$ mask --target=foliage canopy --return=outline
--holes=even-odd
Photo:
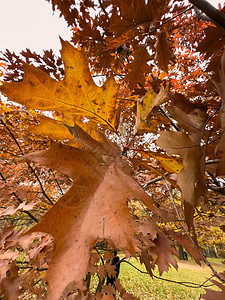
[[[2,170],[0,174],[2,181],[0,216],[18,228],[2,223],[0,256],[0,287],[5,299],[16,299],[21,295],[34,294],[40,299],[113,299],[114,287],[106,284],[106,276],[115,276],[115,271],[110,262],[113,250],[118,250],[129,256],[137,257],[151,275],[157,265],[160,276],[172,266],[177,268],[174,240],[179,242],[199,265],[203,261],[209,265],[216,280],[211,280],[221,291],[208,290],[202,299],[224,298],[224,288],[225,273],[218,274],[208,262],[202,251],[201,247],[208,238],[209,230],[213,230],[214,240],[224,243],[225,185],[225,135],[224,131],[225,79],[225,30],[211,23],[197,19],[193,7],[178,0],[128,0],[78,1],[50,0],[53,10],[58,9],[74,32],[71,43],[62,40],[61,58],[55,57],[52,51],[45,50],[42,56],[27,50],[19,56],[7,50],[1,57],[2,82],[0,89],[3,96],[1,102],[1,154]],[[123,289],[118,277],[115,286],[122,299],[137,299]],[[97,273],[99,283],[95,291],[90,289],[91,278]]]

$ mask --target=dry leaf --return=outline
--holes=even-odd
[[[219,51],[223,46],[225,43],[225,32],[224,28],[217,26],[207,26],[204,30],[206,35],[202,41],[199,44],[197,48],[197,51],[206,53],[206,58],[208,58]]]
[[[164,271],[168,271],[171,264],[176,270],[178,267],[177,262],[172,254],[178,256],[177,252],[173,249],[172,248],[172,242],[161,232],[159,232],[157,238],[152,241],[155,245],[155,247],[151,247],[151,255],[153,256],[154,262],[158,266],[159,276],[161,276]]]
[[[16,265],[16,261],[14,261],[10,266],[10,268],[7,273],[7,276],[1,280],[1,288],[4,295],[4,299],[7,300],[13,300],[18,299],[19,296],[21,291],[20,292],[19,287],[21,284],[21,278],[18,277],[18,268]]]
[[[155,106],[160,105],[167,101],[168,101],[168,99],[167,94],[169,90],[169,86],[168,85],[165,89],[162,85],[158,94],[156,94],[153,90],[149,90],[142,99],[138,101],[137,106],[137,114],[135,128],[135,133],[137,132],[140,127],[142,123],[142,122],[146,120],[149,114]]]
[[[180,187],[182,195],[182,200],[184,204],[186,222],[189,228],[193,228],[193,220],[194,208],[197,204],[200,197],[206,199],[207,191],[204,179],[205,153],[205,145],[202,146],[202,141],[205,132],[204,128],[209,115],[199,109],[193,109],[192,113],[187,114],[177,107],[175,105],[173,114],[174,118],[183,126],[188,133],[184,132],[161,132],[157,144],[162,148],[166,149],[167,153],[172,154],[181,155],[183,159],[183,168],[178,175],[177,185]]]
[[[200,260],[202,260],[202,257],[198,249],[196,248],[188,237],[188,236],[184,234],[181,232],[175,232],[171,230],[169,230],[169,232],[170,236],[174,237],[186,250],[196,262],[196,264],[197,262],[200,266],[201,264]]]
[[[0,217],[8,215],[12,215],[18,211],[28,211],[34,208],[35,204],[36,203],[31,203],[25,204],[27,203],[22,203],[16,208],[12,207],[14,206],[9,206],[8,208],[4,209],[0,209]]]
[[[117,37],[124,34],[128,31],[146,23],[148,24],[152,22],[157,18],[159,18],[164,12],[167,6],[168,2],[167,0],[159,0],[161,1],[150,0],[147,2],[144,0],[133,1],[127,0],[122,1],[118,0],[113,0],[112,3],[121,9],[120,10],[121,15],[120,19],[117,13],[111,20],[111,23],[109,29],[115,33]]]
[[[53,143],[52,148],[45,151],[41,151],[27,155],[26,158],[62,172],[74,179],[74,183],[72,187],[44,216],[40,222],[31,229],[27,233],[39,231],[49,233],[54,237],[55,247],[50,265],[46,275],[46,279],[49,284],[48,299],[57,299],[70,282],[75,282],[81,291],[83,287],[83,278],[87,270],[89,258],[93,247],[96,241],[100,239],[106,239],[112,242],[117,247],[134,256],[136,248],[133,236],[136,231],[136,227],[131,218],[129,212],[127,205],[127,198],[134,197],[141,199],[144,203],[154,211],[153,201],[147,195],[136,181],[131,176],[131,171],[127,163],[120,158],[120,149],[116,146],[112,144],[101,134],[102,143],[95,141],[76,125],[76,131],[87,149],[78,149],[60,144]]]
[[[132,39],[136,37],[139,33],[139,30],[135,28],[135,29],[129,31],[122,34],[121,36],[117,37],[110,37],[106,38],[107,45],[104,50],[106,51],[114,49],[116,49],[123,44],[128,42]]]
[[[225,298],[225,285],[215,280],[209,280],[223,291],[216,291],[208,289],[205,289],[206,293],[207,294],[201,295],[201,299],[210,300],[215,300],[213,299],[220,300],[224,300]]]
[[[11,100],[17,102],[30,108],[48,111],[58,111],[64,115],[63,123],[73,126],[75,120],[79,124],[80,115],[98,123],[113,129],[117,126],[118,118],[116,111],[118,86],[113,77],[109,77],[102,87],[96,86],[91,76],[87,59],[82,51],[77,50],[69,43],[61,40],[62,46],[61,54],[65,67],[65,78],[61,81],[56,81],[44,72],[33,66],[24,63],[24,78],[22,82],[3,83],[0,87],[0,91]],[[89,123],[84,124],[86,128],[92,127]]]
[[[224,50],[221,60],[220,68],[218,72],[219,74],[220,82],[213,81],[221,98],[222,102],[219,114],[220,118],[221,127],[222,133],[218,144],[216,150],[222,152],[222,155],[216,173],[218,176],[223,175],[225,174],[225,151],[224,153],[225,145],[225,87],[224,89],[225,81],[225,52]]]
[[[155,46],[156,48],[156,52],[155,59],[158,63],[158,67],[166,72],[168,71],[168,66],[172,53],[172,52],[169,47],[170,47],[169,43],[167,39],[166,32],[162,31],[164,32],[158,32],[157,35],[157,41]]]
[[[145,265],[146,269],[149,273],[152,278],[153,276],[153,274],[152,269],[153,271],[155,267],[155,263],[154,265],[152,257],[151,255],[148,250],[149,249],[143,249],[140,255],[140,263]]]
[[[143,87],[145,83],[145,78],[144,74],[149,73],[152,71],[152,67],[150,67],[147,63],[151,58],[145,46],[143,45],[144,46],[140,46],[134,51],[133,56],[133,61],[126,66],[126,69],[130,69],[127,75],[125,76],[124,81],[125,79],[128,83],[130,90],[137,88],[137,84],[140,83]]]

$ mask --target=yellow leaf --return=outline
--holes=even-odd
[[[162,167],[168,172],[170,173],[174,173],[179,174],[180,172],[183,168],[183,164],[176,159],[172,157],[167,157],[155,154],[153,153],[155,152],[148,152],[141,155],[143,155],[148,159],[150,158],[148,157],[152,157],[154,158],[161,163]]]
[[[73,139],[74,141],[74,137],[69,131],[66,127],[59,122],[55,120],[42,115],[39,116],[40,122],[40,124],[36,126],[31,126],[29,127],[29,131],[35,134],[44,135],[46,135],[53,140],[64,140],[69,139],[67,140]]]
[[[157,156],[154,156],[161,164],[165,170],[171,173],[174,173],[179,174],[183,167],[182,163],[181,163],[174,158],[168,158],[162,157],[155,155]]]
[[[154,107],[154,106],[163,104],[164,102],[168,101],[168,99],[167,94],[169,90],[169,86],[168,85],[165,89],[162,85],[160,91],[157,95],[153,90],[149,90],[145,95],[142,100],[138,102],[137,107],[137,114],[135,128],[135,133],[138,131],[143,121],[145,121],[151,111]]]
[[[97,87],[91,76],[87,59],[83,51],[75,49],[69,42],[61,40],[62,46],[61,53],[65,68],[65,78],[61,81],[57,81],[53,79],[47,74],[38,68],[24,63],[24,78],[22,82],[16,82],[4,83],[0,87],[0,91],[11,100],[27,106],[29,108],[48,111],[57,111],[61,113],[65,116],[64,123],[72,127],[81,114],[81,116],[112,129],[116,128],[118,117],[116,111],[118,86],[113,77],[109,77],[102,87]],[[93,124],[87,123],[85,127],[93,126]]]

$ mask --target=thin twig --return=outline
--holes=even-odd
[[[205,286],[205,283],[212,279],[215,275],[213,275],[202,283],[203,284],[199,284],[192,282],[181,282],[173,280],[160,277],[153,274],[152,276],[157,279],[159,279],[165,281],[174,283],[182,285],[186,287],[195,288],[200,288],[204,286],[205,287],[213,286],[214,285],[209,285]],[[130,265],[138,271],[143,274],[147,274],[151,276],[148,272],[140,270],[140,269],[135,266],[131,263],[125,260],[122,261]]]
[[[182,11],[176,15],[165,21],[157,27],[154,29],[159,29],[160,27],[176,18],[189,11],[190,10],[191,10],[195,7],[193,5],[191,6],[183,11]]]
[[[142,187],[145,188],[154,183],[158,183],[157,182],[162,180],[165,179],[161,176],[158,177],[153,179],[143,184]],[[166,176],[169,174],[167,173],[163,174]]]
[[[208,146],[209,145],[213,143],[219,139],[220,139],[220,136],[219,136],[214,139],[208,142]]]
[[[18,156],[8,151],[1,148],[0,147],[0,151],[4,153],[11,154],[9,155],[13,156],[17,157]]]
[[[166,176],[161,172],[157,170],[157,169],[152,166],[148,164],[143,161],[139,161],[138,159],[133,159],[133,162],[137,161],[139,162],[139,166],[143,166],[144,168],[152,171],[157,174],[161,177],[162,177],[168,181],[172,185],[176,188],[178,188],[178,187],[174,180],[173,180]]]
[[[160,113],[170,121],[172,128],[173,126],[176,131],[180,131],[179,127],[176,125],[170,117],[163,109],[159,104],[158,106],[157,106]],[[143,88],[144,88],[144,89],[147,93],[147,89],[139,82],[138,81],[139,86]]]
[[[102,0],[98,0],[100,6],[103,12],[108,16],[108,14],[105,9],[101,1]]]
[[[39,222],[37,218],[34,216],[28,211],[24,210],[25,211],[20,211],[27,214],[31,219],[37,223]],[[23,202],[15,192],[12,192],[12,193],[17,200],[21,203],[23,203]],[[6,179],[0,171],[0,175],[2,179],[6,184],[7,182],[7,180]]]
[[[180,131],[179,127],[175,124],[168,114],[164,111],[162,107],[159,105],[158,108],[159,112],[170,121],[172,128],[173,126],[176,131]]]
[[[207,172],[212,179],[212,180],[217,187],[220,188],[221,188],[221,186],[219,182],[217,180],[215,176],[215,175],[210,172]]]
[[[213,187],[208,184],[207,183],[207,187],[211,190],[216,191],[218,194],[225,195],[225,191],[224,187],[220,187],[220,188]]]
[[[104,261],[101,254],[98,250],[97,247],[94,247],[94,248],[100,257],[102,264],[103,265],[104,265]]]
[[[63,195],[64,194],[62,189],[55,175],[53,170],[51,169],[49,170],[52,172],[54,179],[54,180],[56,183],[60,191],[61,195]]]
[[[205,165],[213,164],[221,162],[220,161],[220,159],[216,159],[212,160],[207,160],[205,161]]]
[[[40,180],[38,176],[33,168],[30,164],[30,163],[26,161],[26,163],[36,178],[39,184],[43,194],[51,205],[55,205],[54,204],[47,194],[46,193]],[[12,132],[4,122],[1,118],[0,121],[7,130],[14,141],[19,149],[21,153],[21,155],[25,156],[24,155],[24,153],[17,140]]]

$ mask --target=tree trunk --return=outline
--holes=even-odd
[[[218,254],[216,246],[214,246],[214,249],[216,258],[218,258]]]
[[[178,242],[179,252],[179,256],[180,260],[185,260],[184,254],[184,250],[182,246],[182,244],[181,246]]]

